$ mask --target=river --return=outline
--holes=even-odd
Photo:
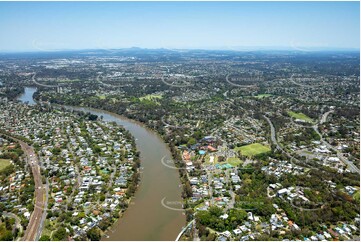
[[[171,155],[168,147],[156,133],[146,128],[139,123],[116,114],[100,110],[89,108],[64,106],[72,110],[79,110],[102,116],[104,121],[114,121],[121,125],[133,135],[136,140],[137,149],[141,154],[141,178],[140,185],[130,205],[123,215],[110,229],[107,233],[108,237],[104,237],[102,240],[175,240],[178,234],[186,222],[185,214],[177,209],[181,208],[181,189],[179,176],[177,169],[172,169],[162,164],[161,160],[165,156],[169,159]],[[25,88],[25,93],[18,99],[29,104],[36,101],[31,100],[34,89],[30,88]],[[162,201],[169,207],[175,207],[175,210],[167,208],[162,205]],[[166,162],[168,166],[174,166],[174,164]]]
[[[33,94],[37,91],[37,88],[35,87],[25,87],[24,93],[19,96],[18,100],[20,100],[22,102],[26,103],[30,105],[35,105],[36,103],[33,98]]]

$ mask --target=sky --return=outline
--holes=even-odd
[[[43,51],[73,49],[104,49],[138,47],[145,48],[200,49],[234,49],[258,47],[273,49],[285,48],[305,50],[315,48],[360,48],[360,2],[0,2],[0,51]]]

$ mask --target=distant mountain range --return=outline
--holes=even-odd
[[[238,47],[219,49],[176,49],[160,48],[152,49],[136,47],[129,48],[109,49],[93,49],[71,50],[62,50],[15,52],[0,52],[0,56],[8,56],[25,57],[34,56],[38,57],[43,56],[65,57],[69,55],[73,57],[79,55],[79,57],[84,55],[105,56],[119,56],[117,55],[128,56],[132,55],[135,56],[142,55],[147,56],[157,54],[171,55],[192,54],[229,54],[242,52],[245,53],[253,53],[286,54],[293,53],[291,54],[301,53],[299,54],[326,52],[354,52],[359,53],[360,49],[332,48],[304,48],[296,47],[298,48],[282,47]]]

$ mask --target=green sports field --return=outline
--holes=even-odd
[[[289,116],[293,117],[293,118],[302,120],[306,122],[313,123],[313,119],[312,119],[306,115],[302,113],[298,113],[291,111],[289,111],[287,112]]]
[[[259,143],[256,143],[252,144],[234,148],[237,152],[239,150],[241,151],[241,155],[247,156],[249,157],[257,155],[271,151],[270,147],[263,145]]]

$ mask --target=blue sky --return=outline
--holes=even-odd
[[[256,47],[264,47],[277,49],[278,47],[299,49],[316,47],[327,48],[360,48],[360,9],[359,2],[0,2],[0,51],[27,51],[69,49],[81,49],[94,48],[99,49],[136,47],[153,48],[185,48],[224,49]]]

